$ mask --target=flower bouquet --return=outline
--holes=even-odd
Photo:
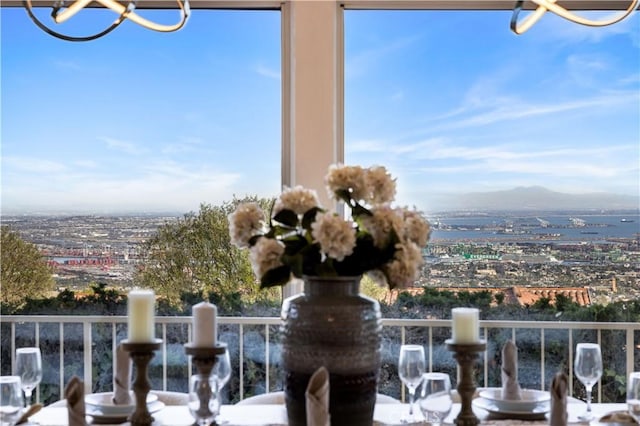
[[[368,275],[381,285],[388,285],[389,289],[409,287],[417,278],[423,261],[421,249],[426,245],[430,235],[430,225],[418,211],[395,207],[390,206],[395,197],[396,182],[383,166],[364,168],[359,166],[331,165],[324,181],[331,198],[343,202],[350,211],[350,217],[346,218],[340,214],[321,208],[316,191],[299,186],[285,189],[275,201],[267,221],[264,212],[256,203],[240,204],[229,217],[231,242],[239,248],[248,248],[253,269],[263,288],[285,284],[293,277],[314,276],[327,277]]]

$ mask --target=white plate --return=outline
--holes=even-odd
[[[474,399],[472,402],[473,405],[490,413],[495,418],[503,418],[527,420],[544,419],[546,414],[550,411],[550,405],[547,401],[539,404],[531,410],[526,410],[522,411],[505,409],[497,406],[494,401],[480,397]]]
[[[106,423],[111,424],[122,423],[126,421],[128,417],[134,411],[132,408],[131,412],[124,414],[105,413],[102,409],[95,406],[86,405],[86,415],[92,416],[94,424],[104,424]],[[156,401],[149,403],[147,407],[150,413],[153,413],[158,411],[165,407],[165,404],[163,402],[156,400]]]
[[[501,410],[513,412],[530,412],[540,405],[549,403],[550,399],[550,395],[548,391],[531,390],[527,389],[521,389],[521,399],[517,400],[505,400],[502,396],[502,388],[487,388],[479,392],[480,397],[490,401]]]
[[[135,407],[135,397],[131,391],[132,404],[128,405],[118,405],[114,404],[112,398],[114,393],[110,392],[105,392],[103,393],[96,393],[85,395],[85,401],[86,405],[100,411],[105,415],[125,416],[133,412]],[[157,395],[150,392],[147,396],[147,404],[149,405],[157,401],[158,399]]]

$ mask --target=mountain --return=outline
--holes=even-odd
[[[475,192],[458,195],[447,200],[451,209],[460,210],[587,210],[593,209],[602,210],[636,210],[640,208],[640,196],[633,196],[599,192],[595,193],[573,194],[557,192],[538,186],[518,187],[513,189],[489,192]]]

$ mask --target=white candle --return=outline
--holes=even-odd
[[[202,302],[193,306],[192,310],[193,316],[193,345],[196,347],[212,347],[216,345],[217,339],[217,324],[216,326],[217,309],[215,305],[207,302]]]
[[[480,341],[479,334],[479,310],[475,308],[452,308],[452,341],[456,344],[466,344],[477,343]]]
[[[148,343],[154,341],[155,337],[155,326],[154,322],[155,312],[155,294],[153,290],[140,289],[138,290],[133,290],[128,293],[128,341],[134,343]]]

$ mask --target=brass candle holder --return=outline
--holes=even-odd
[[[456,360],[461,370],[461,376],[457,386],[457,390],[461,399],[461,410],[455,420],[456,426],[475,426],[481,422],[474,413],[472,409],[472,401],[476,388],[473,373],[473,365],[479,353],[486,350],[486,341],[481,339],[478,343],[464,344],[459,344],[455,343],[450,339],[445,341],[448,350],[453,352],[453,356]]]
[[[148,375],[148,364],[154,355],[154,351],[160,349],[162,343],[162,339],[155,339],[151,342],[137,343],[122,340],[122,346],[130,355],[136,367],[136,376],[132,386],[136,401],[136,407],[130,418],[130,422],[132,426],[150,426],[154,420],[149,411],[147,405],[147,396],[151,388],[151,386]]]

